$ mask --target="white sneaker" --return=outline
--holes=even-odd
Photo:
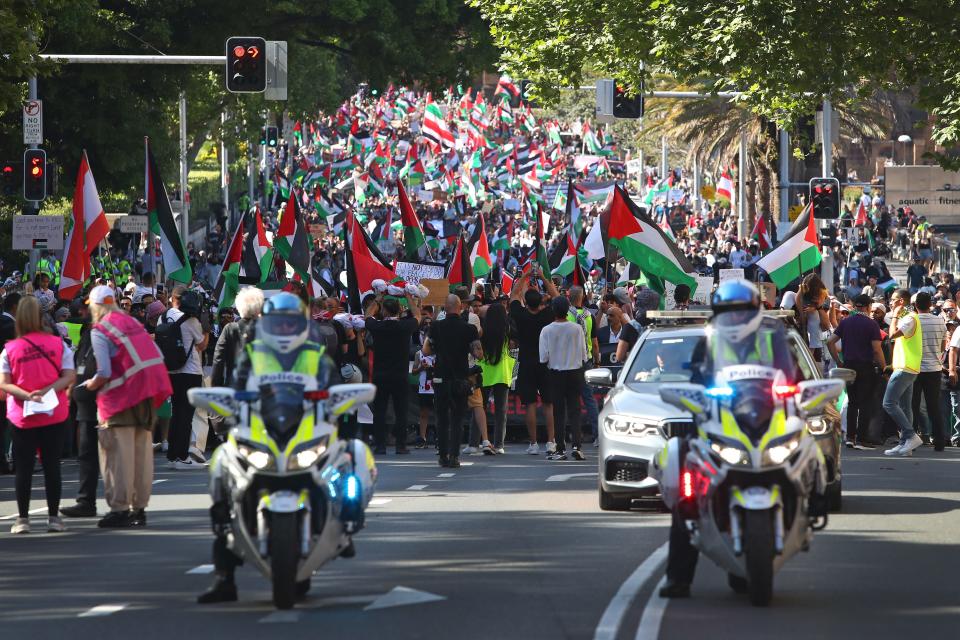
[[[61,518],[57,517],[49,517],[48,522],[47,531],[54,533],[65,532],[67,529]]]
[[[557,449],[557,446],[555,442],[548,442],[546,445],[546,451],[547,455],[549,455],[555,453]]]
[[[496,454],[503,455],[501,454],[505,454],[505,449],[502,447],[500,447],[495,449]]]
[[[485,440],[481,443],[480,450],[484,455],[495,455],[496,451],[488,440]]]
[[[206,464],[207,461],[203,453],[199,448],[194,445],[192,445],[189,449],[188,453],[191,458],[197,462],[201,464]]]
[[[154,453],[155,452],[160,452],[162,447],[162,443],[155,443],[152,445]]]
[[[534,442],[528,446],[525,452],[526,454],[533,455],[540,455],[540,449],[538,443]]]
[[[898,445],[890,449],[885,450],[884,453],[885,456],[895,456],[900,454],[902,445]]]
[[[205,469],[205,464],[198,463],[189,458],[185,460],[176,460],[169,463],[169,468],[172,470],[200,470]]]
[[[469,455],[474,454],[479,452],[479,448],[478,447],[474,447],[468,445],[468,446],[464,447],[461,452],[464,455]]]
[[[907,442],[900,447],[900,451],[895,455],[904,456],[910,456],[914,450],[923,444],[922,438],[915,433]]]
[[[165,454],[168,450],[168,443],[167,441],[163,441],[161,445],[161,451]]]
[[[22,518],[18,517],[15,522],[11,529],[11,534],[26,534],[30,533],[30,523],[29,518]]]

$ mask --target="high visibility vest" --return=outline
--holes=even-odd
[[[59,259],[55,259],[53,269],[54,267],[54,272],[52,276],[52,282],[55,287],[58,287],[60,283],[61,263]]]
[[[316,342],[308,341],[302,346],[292,367],[288,368],[283,367],[273,350],[261,340],[255,340],[247,346],[247,351],[251,365],[251,374],[247,382],[247,389],[256,390],[259,386],[261,377],[288,372],[286,373],[300,374],[305,378],[304,383],[308,390],[316,388],[316,379],[319,372],[320,364],[326,348]]]
[[[67,330],[69,339],[74,350],[76,350],[79,345],[83,324],[75,322],[68,322],[63,323]]]
[[[720,359],[720,349],[723,348],[723,360],[727,362],[737,362],[741,364],[767,364],[772,362],[774,358],[773,337],[773,332],[762,329],[754,334],[754,342],[751,350],[743,357],[735,351],[730,343],[725,341],[713,340],[712,348],[713,358],[715,362]]]
[[[584,331],[585,337],[586,350],[589,359],[593,357],[593,342],[592,337],[593,318],[591,313],[585,309],[571,308],[568,314],[568,321],[580,324]]]
[[[894,343],[892,366],[894,370],[905,370],[912,373],[919,373],[922,357],[922,328],[919,319],[918,314],[914,312],[904,317],[912,317],[916,328],[912,336],[908,337],[904,335],[896,339]]]

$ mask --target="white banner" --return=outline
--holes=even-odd
[[[433,263],[426,264],[398,261],[395,272],[401,278],[407,282],[418,283],[422,280],[427,279],[441,279],[445,277],[445,265]]]
[[[39,249],[62,250],[64,246],[64,218],[59,215],[15,215],[13,219],[12,250],[28,250]]]

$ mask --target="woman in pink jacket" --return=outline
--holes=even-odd
[[[10,531],[15,534],[30,533],[30,524],[28,514],[36,452],[40,451],[43,468],[48,512],[48,532],[60,532],[66,530],[58,514],[62,486],[61,481],[60,459],[69,407],[66,391],[75,381],[73,354],[60,337],[45,331],[38,299],[28,294],[21,299],[16,312],[16,339],[8,341],[0,357],[0,391],[6,393],[7,418],[12,425],[13,454],[16,467],[15,490],[19,516]]]

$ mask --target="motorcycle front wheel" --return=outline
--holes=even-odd
[[[297,570],[300,553],[300,546],[298,538],[298,513],[275,513],[271,515],[270,536],[270,552],[273,600],[276,607],[282,610],[291,609],[294,605],[297,595]]]
[[[744,515],[744,551],[747,576],[747,585],[750,601],[755,606],[768,606],[772,598],[773,580],[774,538],[772,515],[771,511],[763,511],[745,510]]]

